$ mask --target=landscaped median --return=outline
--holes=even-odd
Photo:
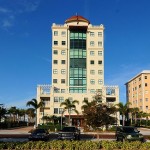
[[[149,150],[150,148],[150,142],[148,142],[142,143],[137,141],[133,142],[124,142],[108,141],[104,140],[106,141],[60,141],[56,140],[56,141],[45,142],[41,141],[33,142],[29,141],[31,142],[0,142],[0,149],[6,149],[13,150],[11,149],[20,150],[25,150],[29,149],[36,150]]]

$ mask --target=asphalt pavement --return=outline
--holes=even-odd
[[[33,129],[35,128],[33,126],[29,126],[27,127],[17,128],[9,129],[5,130],[7,129],[0,129],[0,139],[4,139],[7,138],[5,139],[12,138],[18,138],[27,139],[30,133],[29,132]],[[115,140],[115,132],[107,132],[103,131],[105,132],[98,132],[100,133],[94,132],[81,132],[81,138],[84,140],[98,140],[96,139],[101,140],[99,139]],[[146,138],[150,137],[150,129],[144,128],[138,128],[138,129],[145,137]],[[57,139],[57,132],[50,132],[50,137],[53,139]]]

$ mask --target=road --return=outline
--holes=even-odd
[[[30,133],[28,132],[30,131],[34,128],[32,127],[23,127],[25,128],[20,128],[5,130],[1,130],[0,128],[0,141],[18,141],[22,142],[24,141],[28,141],[28,137]],[[115,140],[115,133],[113,132],[102,132],[98,134],[94,132],[85,132],[87,133],[82,132],[81,135],[81,140]],[[137,129],[145,136],[146,139],[149,135],[150,138],[150,129],[140,128]],[[56,140],[57,138],[57,132],[50,132],[50,140]]]

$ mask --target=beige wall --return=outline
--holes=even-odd
[[[126,88],[128,89],[127,92],[127,101],[131,102],[132,104],[132,106],[129,106],[133,108],[134,107],[138,107],[140,110],[141,111],[145,112],[150,113],[150,74],[149,70],[147,73],[147,71],[143,71],[143,72],[139,74],[128,82],[126,84]],[[146,85],[147,83],[147,87]],[[146,78],[148,79],[145,79]]]

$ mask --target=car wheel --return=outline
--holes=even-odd
[[[116,137],[116,141],[119,141],[119,139],[120,138]]]

